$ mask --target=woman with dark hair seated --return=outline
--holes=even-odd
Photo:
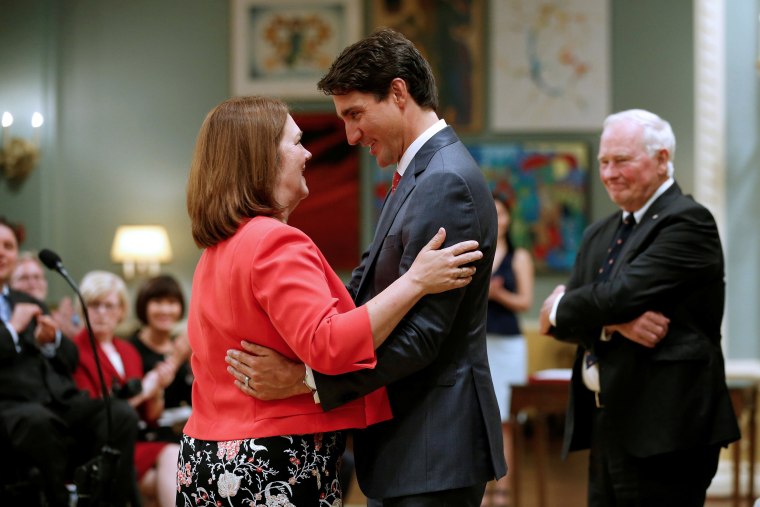
[[[188,361],[190,350],[184,329],[178,334],[176,329],[186,313],[185,298],[178,282],[173,276],[163,274],[149,279],[140,288],[136,299],[135,308],[136,315],[142,325],[129,339],[138,351],[142,359],[144,370],[149,371],[154,369],[161,363],[169,364],[174,374],[171,378],[162,379],[167,383],[164,387],[164,410],[190,406],[193,377]],[[170,427],[150,428],[148,438],[178,442],[182,433],[175,433]]]

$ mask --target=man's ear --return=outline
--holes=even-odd
[[[390,92],[389,94],[392,101],[400,107],[404,107],[405,104],[408,97],[408,91],[406,83],[403,79],[399,78],[395,78],[391,81],[390,88]]]
[[[667,149],[660,149],[656,155],[656,159],[659,167],[667,173],[668,167],[667,167],[670,160],[670,155]]]

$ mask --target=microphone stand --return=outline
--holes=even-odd
[[[40,258],[47,267],[59,273],[73,290],[77,296],[82,308],[87,332],[95,363],[101,387],[101,394],[104,402],[106,415],[106,443],[101,449],[101,454],[97,456],[75,470],[74,482],[77,487],[77,505],[81,507],[88,507],[92,506],[107,507],[112,505],[109,501],[111,483],[115,477],[116,466],[120,457],[120,451],[111,447],[112,437],[112,425],[111,400],[97,352],[97,346],[92,329],[89,317],[89,312],[77,285],[69,275],[58,256],[47,249],[40,252]],[[53,254],[43,258],[43,254]]]
[[[101,394],[105,404],[107,428],[106,435],[106,442],[110,444],[112,437],[112,427],[111,398],[107,387],[97,351],[97,346],[91,326],[89,316],[89,312],[77,287],[72,284],[67,273],[64,276],[75,292],[82,306],[87,332],[97,371],[101,388]],[[61,274],[64,274],[63,269]]]

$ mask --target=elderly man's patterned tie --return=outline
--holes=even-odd
[[[610,246],[606,257],[602,265],[598,270],[597,281],[604,281],[608,279],[610,273],[613,269],[623,245],[636,225],[633,215],[629,214],[621,223],[616,232],[615,238]]]

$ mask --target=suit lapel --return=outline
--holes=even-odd
[[[608,250],[612,243],[621,220],[621,212],[616,212],[608,217],[605,223],[601,225],[599,230],[592,240],[592,244],[587,255],[587,260],[583,263],[590,268],[586,276],[589,283],[598,279],[600,269],[608,254]]]
[[[418,176],[426,169],[433,155],[443,147],[457,142],[458,138],[451,127],[447,126],[432,137],[422,146],[410,163],[401,179],[395,193],[387,196],[376,229],[373,241],[366,261],[366,265],[357,292],[356,300],[360,302],[360,296],[368,283],[368,278],[373,271],[374,264],[378,253],[388,232],[403,204],[415,188]]]
[[[402,205],[413,189],[415,185],[415,174],[413,170],[415,166],[415,159],[413,159],[408,167],[404,177],[402,177],[395,192],[391,193],[386,197],[376,229],[374,239],[370,249],[366,263],[368,269],[364,270],[357,292],[357,301],[359,300],[358,296],[364,290],[367,277],[373,270],[368,268],[373,266],[381,246],[392,224]]]
[[[36,343],[33,332],[27,332],[28,328],[18,333],[19,341],[23,342],[36,348]],[[13,312],[13,310],[18,303],[22,302],[22,299],[18,297],[19,293],[13,290],[9,290],[8,297],[8,303],[9,301],[11,316]],[[30,325],[31,326],[36,326],[34,319]]]
[[[614,277],[621,267],[628,264],[632,254],[637,251],[640,244],[663,217],[663,214],[672,201],[681,195],[681,191],[676,182],[670,188],[654,201],[635,228],[632,232],[622,249],[619,256],[620,260],[611,272],[610,277]]]

